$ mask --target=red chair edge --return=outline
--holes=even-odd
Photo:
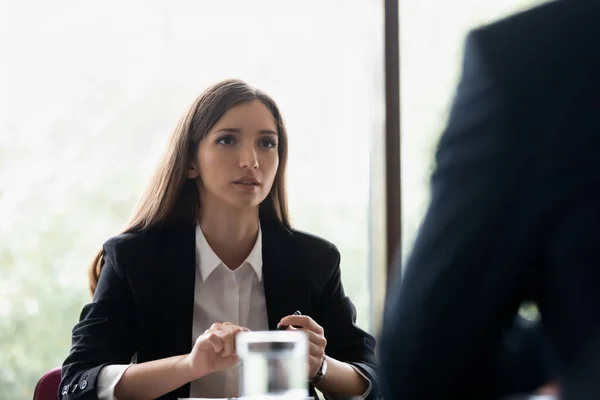
[[[34,391],[33,400],[54,400],[58,399],[59,388],[61,379],[61,368],[57,367],[48,371],[41,377],[37,383]]]

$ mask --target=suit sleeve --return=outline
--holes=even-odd
[[[327,341],[326,354],[334,359],[345,362],[357,369],[361,375],[367,379],[370,385],[368,392],[363,395],[365,399],[373,400],[379,398],[379,389],[377,381],[377,365],[374,352],[375,346],[375,339],[356,325],[356,309],[351,300],[345,294],[341,280],[340,261],[340,252],[333,246],[331,262],[334,268],[324,287],[320,309],[321,319]]]
[[[436,168],[431,179],[431,201],[402,276],[399,264],[387,300],[380,350],[383,392],[386,399],[492,398],[502,389],[497,386],[497,358],[503,335],[510,327],[525,292],[534,262],[527,238],[532,237],[529,227],[520,221],[535,214],[536,210],[524,210],[521,202],[527,189],[524,164],[526,149],[518,151],[519,139],[511,124],[511,108],[490,66],[476,31],[469,35],[466,42],[462,77],[459,83],[447,127],[441,136],[436,156]]]
[[[135,351],[134,338],[134,318],[133,314],[134,306],[133,297],[124,272],[124,268],[119,262],[115,246],[109,241],[104,246],[104,264],[92,303],[86,305],[82,310],[79,322],[74,327],[72,333],[72,342],[70,353],[63,364],[61,385],[59,389],[59,399],[66,400],[78,400],[97,399],[98,377],[101,370],[107,364],[129,364]]]
[[[543,384],[548,383],[558,378],[558,371],[557,364],[553,350],[546,333],[540,321],[531,321],[518,316],[514,320],[511,328],[503,337],[498,357],[497,387],[501,389],[498,394],[502,395],[516,393],[531,393]]]

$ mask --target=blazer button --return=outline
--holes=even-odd
[[[86,381],[85,379],[80,382],[80,389],[83,390],[87,387],[87,379]]]
[[[73,386],[71,391],[73,394],[76,390],[78,385],[76,384],[74,385]]]
[[[66,385],[63,387],[62,394],[62,395],[66,395],[68,392],[69,387],[70,386]]]

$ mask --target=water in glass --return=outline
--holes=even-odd
[[[243,398],[254,399],[269,399],[302,400],[308,398],[307,379],[308,343],[306,334],[301,331],[265,331],[263,332],[245,332],[238,334],[236,341],[237,352],[241,360],[240,387],[240,394]]]

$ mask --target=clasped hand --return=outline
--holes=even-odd
[[[277,326],[287,325],[289,330],[302,330],[307,334],[309,345],[309,357],[308,376],[310,380],[312,378],[317,374],[325,356],[325,350],[327,343],[327,341],[324,335],[324,329],[310,317],[305,315],[292,315],[282,318]]]
[[[228,369],[238,363],[239,359],[236,352],[236,335],[241,332],[249,332],[249,329],[226,322],[224,323],[215,323],[201,335],[197,339],[190,354],[186,357],[186,361],[195,379],[208,374]]]

